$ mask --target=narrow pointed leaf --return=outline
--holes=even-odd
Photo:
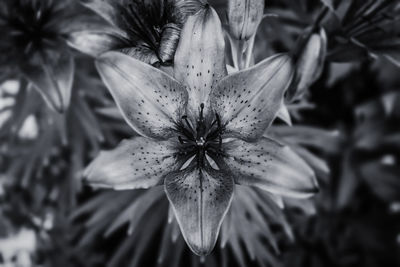
[[[73,59],[67,52],[60,54],[54,54],[51,59],[46,59],[42,57],[43,61],[42,64],[35,65],[30,65],[28,64],[22,67],[22,73],[34,86],[39,92],[51,108],[59,112],[63,112],[68,108],[70,100],[74,74],[74,63]]]
[[[119,12],[121,7],[120,2],[120,0],[84,0],[82,1],[83,5],[92,10],[103,18],[112,25],[116,26],[120,25],[118,20],[120,16]]]

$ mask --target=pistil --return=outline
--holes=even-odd
[[[215,115],[215,119],[211,122],[204,117],[204,109],[205,105],[202,103],[199,108],[199,115],[196,121],[196,127],[193,127],[191,122],[186,115],[181,117],[181,122],[178,126],[178,131],[183,135],[179,135],[178,138],[179,142],[182,146],[181,148],[185,150],[188,154],[192,154],[196,155],[196,159],[198,167],[204,167],[204,161],[206,157],[206,153],[211,157],[220,155],[221,153],[222,140],[223,128],[220,118],[218,114]]]

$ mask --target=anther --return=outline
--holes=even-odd
[[[178,136],[178,139],[181,144],[184,144],[184,142],[181,136]]]
[[[182,118],[185,122],[189,129],[193,131],[193,130],[192,126],[187,117],[187,115],[183,115]]]

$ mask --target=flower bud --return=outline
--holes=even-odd
[[[159,47],[158,52],[160,59],[163,63],[173,60],[175,52],[176,49],[179,41],[180,35],[181,30],[180,27],[173,23],[169,23],[165,25],[164,25],[161,36],[160,46]]]
[[[288,95],[290,99],[300,97],[321,75],[326,54],[327,46],[327,39],[325,31],[322,27],[319,31],[314,32],[306,31],[301,38],[295,51],[294,54],[297,60],[296,67],[296,74],[292,84],[288,91]]]
[[[264,0],[229,0],[228,12],[229,28],[231,34],[235,39],[242,40],[247,40],[255,34],[258,26],[263,17],[264,5]]]

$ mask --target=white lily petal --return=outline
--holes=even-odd
[[[211,6],[208,5],[194,15],[189,17],[182,30],[180,40],[176,52],[174,62],[174,77],[181,82],[187,85],[189,94],[189,105],[190,110],[197,110],[202,102],[205,104],[207,109],[211,89],[214,88],[219,80],[227,74],[224,57],[224,52],[225,46],[221,23],[216,12]]]
[[[198,255],[208,255],[214,247],[217,239],[222,222],[229,208],[232,199],[234,186],[232,177],[229,174],[209,168],[206,170],[194,167],[190,167],[184,170],[170,173],[165,179],[165,190],[168,198],[173,208],[184,239],[193,252]]]
[[[284,93],[290,83],[293,73],[293,65],[290,58],[286,55],[280,54],[269,58],[248,69],[234,73],[224,78],[216,87],[211,96],[213,109],[221,116],[221,120],[225,127],[225,133],[229,134],[248,141],[254,141],[261,137],[262,135],[272,122],[283,103],[283,99]]]
[[[279,195],[273,194],[268,192],[264,192],[280,209],[284,209],[285,207],[285,205],[283,201],[283,197]]]
[[[256,186],[262,189],[278,195],[289,197],[308,197],[317,192],[318,187],[314,172],[297,154],[288,147],[268,138],[263,138],[255,143],[248,143],[242,140],[236,139],[227,144],[225,153],[230,156],[224,159],[227,168],[230,168],[236,183],[251,186]]]
[[[173,130],[177,121],[184,113],[187,100],[187,92],[183,86],[167,74],[149,65],[124,54],[116,52],[107,52],[100,57],[96,62],[97,68],[104,82],[113,96],[127,123],[137,132],[143,136],[159,139],[167,139],[173,134]]]
[[[170,171],[178,167],[178,161],[175,155],[173,145],[168,141],[163,141],[157,142],[147,138],[141,137],[136,137],[132,139],[122,141],[115,149],[108,151],[102,151],[90,164],[85,170],[84,175],[89,183],[95,187],[112,188],[118,190],[122,190],[140,188],[147,188],[163,183],[163,177]]]

